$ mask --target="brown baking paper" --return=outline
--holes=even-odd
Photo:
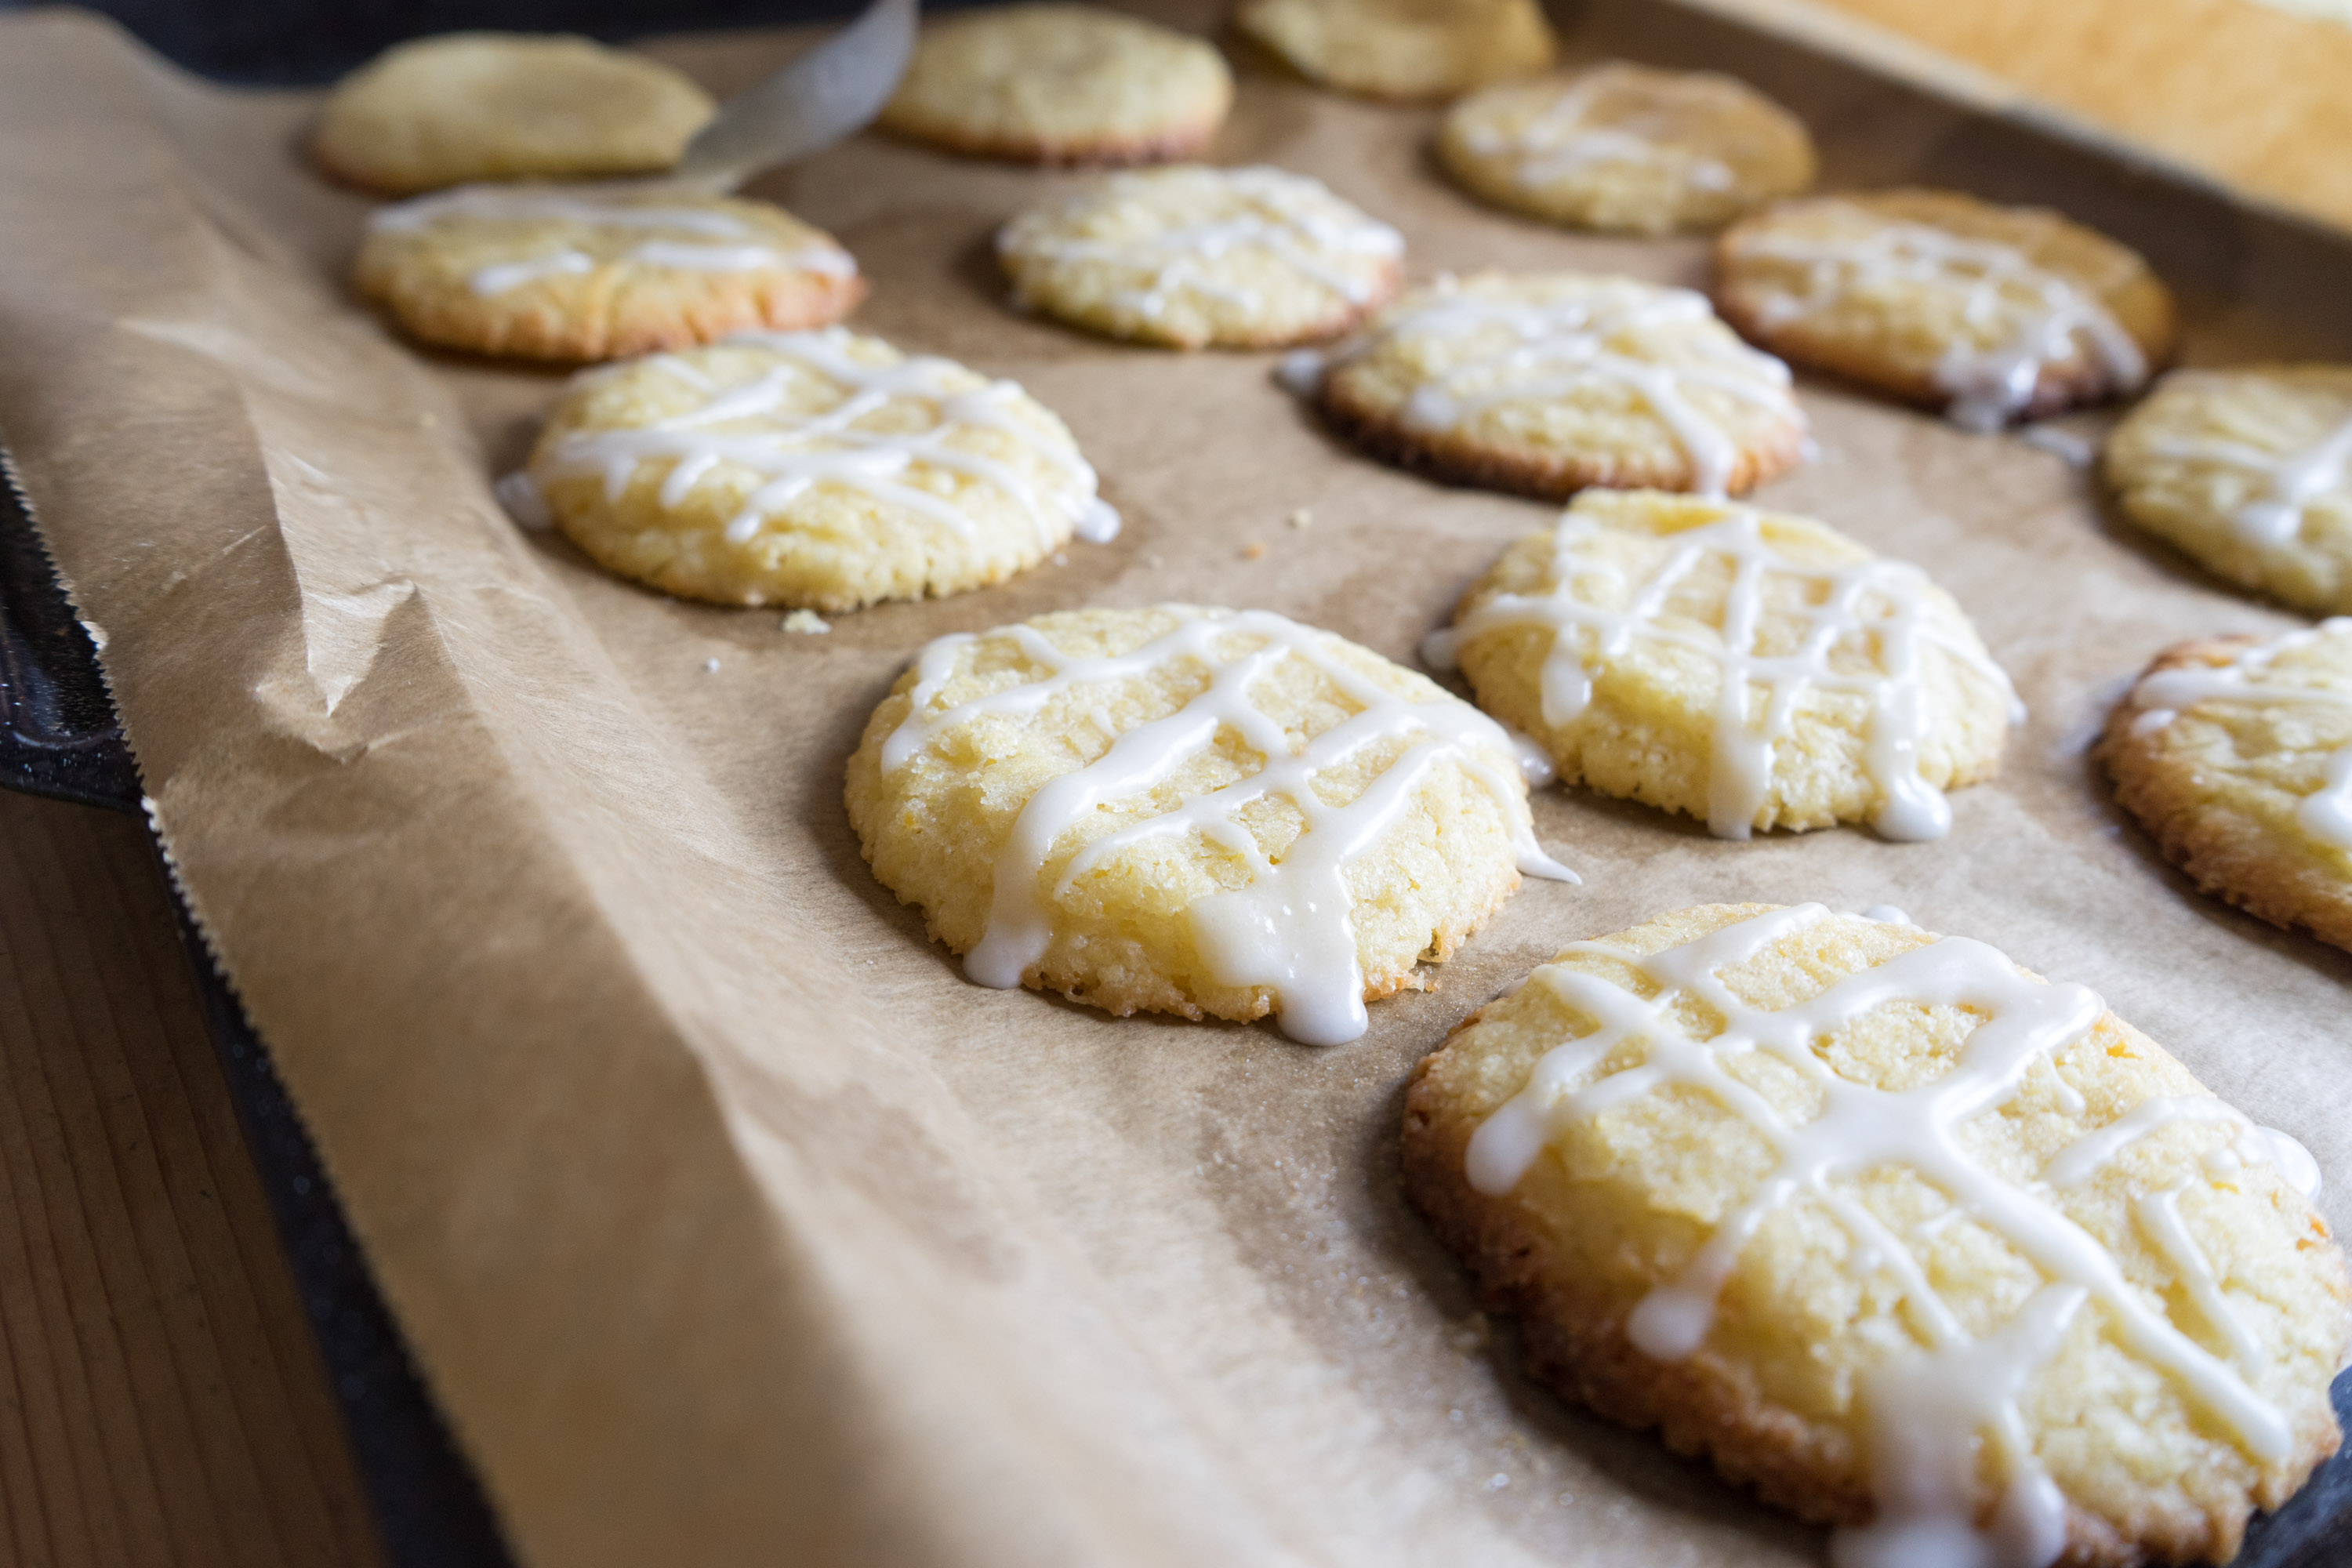
[[[1536,802],[1539,833],[1585,885],[1529,884],[1424,993],[1376,1005],[1362,1039],[1316,1050],[1259,1027],[1110,1017],[1031,994],[980,989],[866,872],[839,803],[843,763],[871,708],[924,640],[1057,608],[1179,599],[1274,608],[1406,661],[1465,584],[1549,508],[1416,480],[1335,444],[1271,380],[1272,356],[1128,349],[1012,313],[986,247],[995,224],[1087,177],[958,161],[866,136],[756,186],[847,242],[875,285],[857,326],[1018,380],[1069,419],[1127,528],[998,589],[836,617],[829,636],[786,634],[777,614],[684,605],[604,576],[559,539],[513,526],[488,485],[519,461],[559,376],[423,352],[396,341],[343,285],[368,201],[317,179],[299,154],[311,96],[226,92],[170,72],[99,21],[55,12],[0,23],[0,427],[39,526],[95,634],[178,876],[318,1142],[382,1286],[524,1562],[539,1564],[1274,1564],[1811,1563],[1822,1542],[1681,1460],[1538,1392],[1397,1193],[1396,1129],[1406,1073],[1462,1017],[1565,942],[1709,900],[1888,903],[2098,990],[2227,1097],[2310,1145],[2339,1194],[2352,1172],[2344,955],[2197,898],[2114,813],[2081,751],[2116,681],[2176,637],[2285,626],[2106,522],[2084,472],[2016,437],[1988,438],[1810,382],[1820,458],[1762,495],[1930,569],[1971,611],[2033,709],[1999,781],[1958,795],[1948,838],[1906,846],[1845,830],[1728,844],[1650,810],[1552,789]],[[2352,307],[2333,244],[1668,6],[1620,0],[1569,18],[1575,52],[1731,67],[1799,108],[1825,140],[1830,185],[1917,179],[2062,205],[2143,247],[2185,292],[2192,359],[2352,353]],[[1480,209],[1430,174],[1427,111],[1340,100],[1252,67],[1214,156],[1306,170],[1408,233],[1412,269],[1569,266],[1696,282],[1704,245],[1581,238]],[[730,89],[796,47],[777,36],[685,41],[661,51]],[[1165,13],[1205,32],[1213,8],[1170,0]]]

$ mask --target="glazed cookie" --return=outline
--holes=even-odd
[[[1234,16],[1236,27],[1310,80],[1349,91],[1384,98],[1416,99],[1445,97],[1549,67],[1558,44],[1537,0],[1243,0]]]
[[[1303,353],[1285,364],[1285,380],[1315,397],[1331,423],[1373,453],[1444,479],[1556,500],[1592,485],[1740,492],[1796,465],[1804,450],[1807,426],[1782,363],[1741,343],[1696,293],[1617,278],[1547,273],[1482,275],[1412,291],[1373,320],[1363,335],[1324,357]]]
[[[886,130],[963,154],[1048,163],[1132,163],[1190,156],[1207,146],[1231,106],[1234,81],[1222,56],[1205,41],[1139,19],[1081,5],[1026,5],[988,9],[949,17],[925,27],[904,80],[880,119]]]
[[[2328,1387],[2345,1358],[2352,1280],[2316,1207],[2317,1166],[2291,1138],[2254,1126],[2082,985],[2045,983],[1985,943],[1810,906],[1694,908],[1567,950],[1467,1023],[1418,1068],[1407,1095],[1402,1154],[1406,1192],[1474,1273],[1490,1307],[1517,1314],[1530,1370],[1568,1397],[1697,1455],[1779,1506],[1838,1529],[1830,1558],[1851,1568],[1969,1563],[2097,1568],[2231,1557],[2252,1510],[2276,1508],[2339,1443]]]
[[[1800,363],[1815,365],[1940,410],[1967,427],[1984,430],[2135,392],[2172,350],[2175,328],[2171,295],[2136,252],[2044,209],[1998,206],[1948,191],[1898,190],[1789,201],[1733,226],[1717,242],[1717,303],[1727,320],[1752,340]]]
[[[324,106],[312,147],[320,164],[336,177],[384,192],[404,194],[485,180],[593,178],[656,173],[669,168],[717,108],[711,97],[681,73],[649,58],[578,37],[476,33],[445,35],[396,46],[340,83]]]
[[[2096,753],[2116,783],[2118,800],[2200,888],[2282,927],[2305,927],[2334,944],[2352,951],[2352,617],[2273,638],[2228,637],[2182,643],[2160,655],[2113,714]]]
[[[2352,612],[2352,365],[2267,365],[2229,372],[2175,371],[2115,429],[2105,449],[2105,476],[2131,520],[2189,554],[2221,576],[2312,613]]]
[[[1314,179],[1270,168],[1224,169],[1192,165],[1115,175],[1098,187],[1025,213],[1001,230],[996,247],[1020,304],[1116,337],[1187,348],[1279,346],[1336,335],[1392,295],[1401,282],[1403,240],[1397,231],[1369,217]]]
[[[1350,643],[1270,613],[1164,607],[1066,612],[930,644],[875,713],[847,771],[848,812],[881,884],[924,910],[930,933],[966,956],[966,973],[981,984],[1051,990],[1123,1016],[1140,1009],[1249,1021],[1274,1012],[1286,1033],[1309,1045],[1354,1039],[1367,1026],[1364,1002],[1423,984],[1416,965],[1444,959],[1529,874],[1568,878],[1534,843],[1522,760],[1499,726],[1431,682]]]
[[[470,186],[380,209],[373,218],[355,268],[358,288],[388,306],[405,330],[425,341],[472,353],[589,362],[695,344],[751,329],[796,329],[828,324],[848,312],[866,292],[854,258],[831,237],[771,204],[655,189]]]
[[[1744,840],[1753,831],[1868,820],[1891,839],[1939,837],[1951,824],[1945,791],[1992,776],[2016,702],[2010,684],[1956,603],[1913,565],[1882,559],[1818,521],[1731,503],[1647,492],[1594,492],[1580,496],[1555,527],[1521,538],[1463,598],[1451,628],[1432,637],[1424,652],[1433,665],[1458,666],[1487,711],[1546,746],[1565,781],[1702,818],[1716,836]]]
[[[1073,535],[1104,541],[1117,531],[1118,516],[1096,498],[1096,479],[1061,421],[1009,381],[992,381],[946,359],[906,356],[886,342],[836,327],[811,333],[740,335],[720,343],[582,374],[555,407],[510,500],[524,511],[540,506],[571,540],[606,568],[678,595],[720,603],[846,610],[880,600],[943,595],[1001,581],[1045,558]]]
[[[1712,73],[1666,71],[1612,62],[1565,76],[1493,86],[1461,100],[1446,114],[1435,146],[1447,171],[1470,192],[1497,205],[1580,228],[1651,235],[1717,227],[1763,204],[1804,190],[1815,175],[1815,152],[1801,121],[1733,78]]]

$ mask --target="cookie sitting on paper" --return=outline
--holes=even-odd
[[[582,374],[552,411],[524,472],[560,531],[607,569],[686,598],[840,611],[883,600],[943,595],[1000,581],[1043,560],[1078,532],[1099,541],[1117,531],[1118,517],[1097,498],[1096,477],[1061,421],[1010,381],[992,380],[943,358],[905,355],[887,342],[835,328],[815,332],[745,334],[720,343]]]
[[[1333,195],[1320,181],[1271,168],[1186,166],[1115,175],[1098,186],[1025,212],[1000,231],[996,250],[1021,304],[1114,337],[1185,348],[1282,346],[1337,335],[1395,293],[1402,277],[1402,236]]]
[[[793,330],[830,324],[856,307],[866,290],[853,257],[829,236],[771,204],[658,188],[474,185],[389,206],[374,214],[355,268],[358,288],[386,304],[405,330],[424,341],[469,352],[537,359],[594,361],[700,343],[749,329]]]
[[[1554,527],[1521,538],[1462,599],[1451,628],[1430,639],[1429,658],[1458,666],[1487,711],[1547,747],[1563,781],[1699,817],[1720,837],[1868,820],[1889,838],[1938,837],[1951,823],[1945,794],[1997,771],[2015,698],[1958,605],[1913,565],[1882,559],[1820,522],[1733,503],[1646,492],[1586,492]]]
[[[2185,642],[2160,654],[2111,716],[2096,754],[2116,783],[2117,799],[2200,888],[2280,926],[2307,928],[2326,941],[2352,951],[2352,617],[2275,637],[2224,637]]]
[[[400,195],[476,181],[522,179],[587,179],[656,173],[670,168],[717,108],[709,95],[681,73],[651,58],[575,37],[472,32],[430,37],[396,46],[340,83],[323,108],[313,142],[314,155],[331,174],[373,189]]]
[[[1496,724],[1426,679],[1340,638],[1269,613],[1165,606],[1066,612],[929,645],[875,713],[847,771],[848,811],[878,880],[925,912],[930,933],[966,957],[966,973],[984,985],[1048,989],[1123,1016],[1144,1009],[1248,1021],[1274,1012],[1285,1032],[1310,1045],[1350,1040],[1366,1027],[1365,1002],[1423,984],[1416,966],[1448,956],[1518,885],[1520,871],[1566,877],[1534,844],[1521,755]]]
[[[1568,950],[1468,1022],[1415,1072],[1402,1131],[1405,1191],[1475,1276],[1488,1306],[1517,1314],[1530,1371],[1568,1397],[1696,1454],[1777,1505],[1839,1529],[1832,1560],[1874,1568],[1960,1563],[2109,1568],[2232,1556],[2250,1512],[2280,1505],[2339,1443],[2328,1387],[2345,1359],[2352,1279],[2315,1205],[2317,1167],[2293,1140],[2254,1126],[2081,985],[2045,984],[1988,945],[1809,906],[1692,908]]]
[[[1554,58],[1558,43],[1537,0],[1244,0],[1234,12],[1235,27],[1310,80],[1353,92],[1396,100],[1444,97],[1547,68]]]

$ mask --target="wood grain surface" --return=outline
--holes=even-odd
[[[332,1395],[204,1026],[163,885],[139,824],[130,818],[0,791],[0,1561],[30,1568],[232,1564],[259,1568],[374,1568],[382,1560]]]

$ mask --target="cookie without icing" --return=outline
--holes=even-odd
[[[1483,274],[1411,291],[1375,318],[1359,338],[1318,359],[1295,359],[1285,376],[1314,397],[1334,425],[1373,453],[1444,479],[1559,500],[1586,486],[1642,487],[1738,493],[1796,465],[1803,452],[1807,428],[1782,363],[1741,343],[1697,293],[1622,279],[1569,273]]]
[[[2185,642],[2161,653],[2113,714],[2095,753],[2116,783],[2117,799],[2200,888],[2281,927],[2305,927],[2329,942],[2352,951],[2352,617],[2277,637],[2224,637]]]
[[[1308,177],[1270,168],[1226,169],[1191,165],[1114,175],[1099,186],[1021,215],[999,232],[996,249],[1021,304],[1112,336],[1184,348],[1282,346],[1336,335],[1394,294],[1402,279],[1403,238]]]
[[[1648,235],[1716,227],[1765,203],[1802,191],[1812,182],[1817,160],[1803,122],[1756,90],[1727,76],[1610,63],[1558,77],[1499,84],[1463,98],[1446,113],[1435,145],[1442,163],[1465,188],[1495,205],[1574,227]]]
[[[1547,68],[1557,52],[1557,41],[1537,0],[1243,0],[1234,16],[1235,27],[1307,79],[1340,89],[1382,98],[1416,99],[1444,97]]]
[[[1098,541],[1116,531],[1118,517],[1096,498],[1096,479],[1061,421],[1010,381],[991,380],[944,358],[907,356],[887,343],[836,327],[815,332],[744,334],[719,343],[582,374],[555,406],[523,473],[554,524],[602,566],[677,595],[719,603],[844,611],[878,601],[947,595],[1001,581],[1045,558],[1077,531]]]
[[[1991,776],[1999,763],[2015,697],[1958,605],[1913,565],[1882,559],[1820,522],[1733,503],[1646,492],[1591,492],[1581,495],[1556,526],[1522,538],[1463,596],[1451,628],[1430,640],[1432,660],[1458,665],[1487,712],[1546,747],[1564,781],[1701,818],[1720,837],[1868,820],[1890,838],[1940,837],[1951,820],[1943,792]]]
[[[1565,1396],[1664,1439],[1804,1519],[1840,1526],[1833,1561],[1878,1568],[1965,1563],[2108,1567],[2232,1556],[2250,1510],[2281,1504],[2339,1443],[2328,1387],[2345,1358],[2352,1279],[2313,1202],[2318,1169],[2292,1139],[2254,1127],[2083,986],[2044,984],[1988,945],[1810,906],[1692,908],[1566,951],[1480,1012],[1418,1068],[1407,1096],[1402,1155],[1406,1193],[1475,1276],[1489,1307],[1517,1314],[1529,1370]]]
[[[2045,209],[1999,206],[1949,191],[1895,190],[1788,201],[1732,226],[1717,241],[1716,300],[1724,318],[1751,340],[1794,362],[1837,373],[1983,430],[2136,392],[2172,351],[2176,328],[2172,297],[2136,252]]]
[[[829,324],[852,310],[866,291],[853,258],[829,236],[768,203],[696,195],[677,189],[499,185],[465,187],[379,209],[355,266],[358,288],[387,304],[404,329],[425,341],[477,353],[590,362],[694,344],[753,329],[792,330]]]
[[[2315,614],[2352,611],[2352,365],[2304,364],[2173,372],[2115,428],[2105,447],[2104,470],[2126,516],[2228,580]]]
[[[1416,965],[1444,960],[1517,886],[1520,870],[1565,877],[1534,845],[1519,756],[1498,726],[1431,682],[1337,637],[1268,613],[1162,607],[1065,612],[929,645],[875,713],[847,771],[848,812],[878,880],[925,912],[930,933],[966,957],[967,973],[984,985],[1052,990],[1122,1016],[1147,1009],[1248,1021],[1275,1012],[1285,1032],[1310,1045],[1353,1039],[1367,1026],[1363,1002],[1423,984]]]
[[[397,195],[487,180],[597,178],[655,173],[670,168],[717,108],[711,97],[681,73],[653,59],[577,37],[470,32],[425,38],[394,47],[339,84],[325,104],[313,142],[314,155],[328,172],[351,183]]]
[[[887,131],[953,152],[1003,159],[1048,163],[1133,163],[1192,156],[1208,145],[1231,106],[1234,81],[1221,54],[1202,40],[1133,17],[1084,5],[1025,5],[992,8],[949,17],[925,26],[904,79],[879,121]]]

